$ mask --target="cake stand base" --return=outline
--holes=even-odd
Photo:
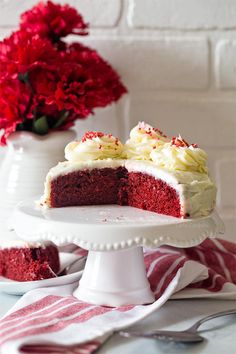
[[[75,290],[73,295],[79,299],[97,305],[105,305],[114,307],[132,304],[146,304],[154,301],[154,296],[150,289],[150,286],[146,276],[142,247],[134,247],[132,248],[117,251],[103,252],[97,252],[91,251],[89,252],[83,275],[80,281],[78,289]]]
[[[112,205],[57,208],[44,209],[36,205],[33,200],[23,202],[18,205],[12,218],[13,226],[17,234],[26,241],[40,241],[49,240],[58,245],[73,243],[89,251],[88,257],[84,272],[78,288],[73,295],[83,301],[97,305],[115,306],[143,304],[154,302],[154,297],[150,289],[145,270],[142,246],[156,248],[164,244],[180,247],[191,247],[200,243],[208,237],[213,237],[224,230],[223,224],[216,213],[197,219],[180,219],[125,206]]]

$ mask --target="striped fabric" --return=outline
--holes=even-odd
[[[139,321],[159,308],[171,297],[182,298],[201,296],[220,297],[232,299],[236,299],[236,244],[218,239],[205,240],[200,246],[184,249],[180,249],[164,246],[154,250],[146,250],[144,258],[151,288],[155,295],[156,300],[152,305],[126,306],[114,308],[97,306],[79,301],[71,295],[77,283],[58,287],[33,290],[24,295],[4,318],[0,322],[0,342],[2,354],[31,353],[55,354],[59,353],[82,354],[92,353],[116,330],[126,327]]]

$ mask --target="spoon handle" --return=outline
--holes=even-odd
[[[134,337],[140,337],[152,339],[156,339],[164,341],[187,342],[201,342],[205,339],[204,338],[197,334],[193,333],[189,333],[178,331],[158,330],[151,332],[133,332],[121,331],[117,332],[122,336],[127,338]]]
[[[209,320],[219,317],[229,315],[236,314],[236,309],[233,309],[229,310],[223,311],[216,313],[212,314],[205,317],[196,322],[194,325],[187,329],[189,330],[186,331],[195,331],[199,328],[201,324]]]

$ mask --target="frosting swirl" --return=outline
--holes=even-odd
[[[146,160],[151,161],[157,166],[164,169],[172,171],[187,171],[208,174],[207,164],[207,156],[204,150],[200,149],[197,145],[190,145],[180,136],[169,139],[159,130],[143,122],[141,122],[131,130],[130,137],[124,145],[119,140],[110,134],[105,134],[101,132],[87,132],[80,141],[74,141],[68,144],[65,149],[65,158],[71,162],[88,161],[110,159],[117,159]]]
[[[68,144],[65,148],[65,158],[70,161],[75,161],[98,160],[112,158],[121,158],[123,151],[123,145],[120,140],[116,138],[110,134],[104,134],[101,132],[87,132],[83,137],[81,141],[74,141]]]
[[[158,166],[165,169],[172,171],[186,171],[197,172],[207,174],[208,170],[206,164],[207,159],[207,155],[205,151],[193,145],[187,146],[177,146],[171,143],[165,143],[161,148],[153,149],[150,155],[151,160]]]
[[[166,142],[170,140],[160,131],[156,128],[154,128],[148,124],[144,122],[139,122],[138,125],[133,128],[130,133],[130,137],[127,141],[124,146],[124,151],[126,158],[130,159],[141,160],[150,160],[150,154],[153,148],[162,146]]]

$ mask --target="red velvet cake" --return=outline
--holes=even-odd
[[[112,204],[126,205],[162,214],[178,217],[198,217],[208,215],[213,209],[215,204],[216,190],[214,183],[209,178],[206,164],[207,154],[196,145],[189,145],[181,136],[169,139],[159,130],[143,122],[131,130],[130,138],[124,145],[116,138],[111,135],[106,135],[100,132],[89,132],[79,141],[72,142],[66,146],[65,151],[66,161],[60,163],[49,171],[46,179],[44,196],[41,201],[44,206],[53,207]]]
[[[52,243],[41,244],[37,243],[28,244],[28,243],[19,240],[15,241],[5,241],[0,244],[0,275],[13,280],[20,281],[30,281],[46,279],[55,277],[60,268],[58,251],[57,247]]]
[[[60,176],[51,182],[51,207],[57,207],[89,205],[99,205],[110,204],[127,205],[154,212],[179,217],[181,216],[181,211],[179,198],[175,190],[162,181],[141,173],[129,172],[124,168],[120,167],[115,169],[109,168],[105,168],[73,172],[67,175]]]
[[[126,169],[119,167],[115,169],[111,168],[105,168],[73,172],[66,175],[62,175],[52,181],[51,186],[51,206],[54,207],[81,205],[123,204],[124,204],[124,199],[121,190],[121,186],[126,183]]]

